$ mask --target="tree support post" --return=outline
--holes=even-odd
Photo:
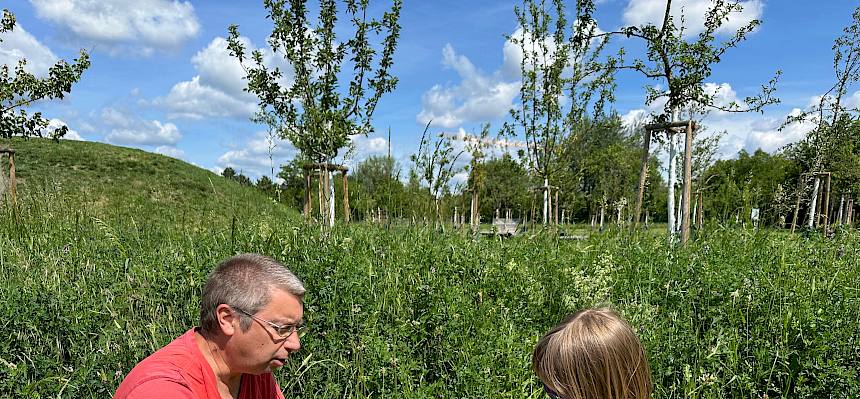
[[[802,198],[804,178],[802,174],[798,179],[797,196],[792,220],[791,229],[791,233],[794,233],[798,220],[801,198]]]
[[[14,159],[15,151],[10,148],[0,148],[0,162],[4,154],[8,156],[9,162],[9,168],[8,172],[9,180],[9,188],[8,186],[10,202],[14,209],[17,205],[17,185]],[[4,179],[5,171],[0,170],[0,184]],[[4,192],[0,189],[0,198]]]
[[[693,135],[692,121],[689,121],[685,130],[685,134],[684,173],[682,205],[682,224],[681,233],[682,245],[688,242],[690,235],[690,207],[691,197],[692,175],[692,157]]]
[[[14,156],[15,152],[13,151],[8,152],[10,167],[9,165],[10,186],[10,190],[11,200],[13,207],[17,207],[17,186],[15,169]]]
[[[702,230],[703,228],[703,216],[704,212],[703,205],[703,193],[699,191],[698,199],[698,203],[697,226],[698,230]]]
[[[646,128],[643,133],[643,153],[641,165],[637,198],[634,211],[634,228],[637,227],[640,219],[641,212],[644,196],[644,190],[647,179],[649,153],[651,137],[651,130]]]
[[[830,222],[830,200],[831,178],[831,173],[826,171],[826,181],[824,191],[825,193],[823,197],[824,203],[823,207],[824,229],[824,233],[827,234]]]
[[[305,217],[309,217],[311,210],[310,190],[311,182],[311,177],[309,171],[305,170],[304,175],[304,196],[303,213]]]
[[[471,194],[470,217],[470,226],[473,233],[477,232],[479,219],[477,215],[478,215],[478,195],[477,190],[473,188]]]
[[[350,213],[349,197],[348,184],[347,171],[343,170],[345,171],[341,171],[342,175],[343,189],[343,197],[344,219],[345,223],[349,223],[351,214]]]

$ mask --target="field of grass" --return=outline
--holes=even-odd
[[[6,202],[0,210],[0,327],[10,338],[0,341],[0,397],[108,397],[135,363],[196,324],[199,292],[206,273],[220,260],[240,252],[261,252],[283,261],[304,280],[309,292],[305,302],[309,331],[300,350],[277,376],[287,397],[538,398],[545,396],[529,369],[530,351],[538,338],[565,315],[584,306],[611,304],[631,322],[647,347],[656,386],[654,398],[827,398],[860,397],[860,234],[839,230],[833,239],[713,226],[684,249],[669,248],[660,234],[636,234],[608,231],[581,241],[559,240],[552,234],[531,233],[507,240],[474,238],[464,233],[398,225],[383,227],[364,225],[337,226],[328,232],[304,223],[295,211],[284,209],[253,191],[181,162],[149,154],[86,143],[60,143],[75,153],[93,155],[85,164],[76,156],[33,148],[31,157],[19,156],[22,193],[17,212]],[[58,162],[39,166],[29,163],[56,155]],[[163,171],[146,175],[144,168],[163,163]],[[132,161],[96,167],[110,157]],[[86,175],[69,172],[68,163],[80,164]],[[129,184],[137,177],[143,189]]]

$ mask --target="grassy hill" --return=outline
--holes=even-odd
[[[23,208],[30,209],[38,203],[62,202],[66,207],[94,213],[100,217],[129,216],[138,218],[165,217],[171,220],[182,220],[191,218],[220,219],[263,213],[271,213],[290,218],[296,217],[297,213],[273,202],[267,197],[253,188],[247,187],[180,160],[139,150],[99,143],[62,140],[58,142],[44,139],[0,140],[0,148],[13,148],[16,152],[15,160],[19,194]]]

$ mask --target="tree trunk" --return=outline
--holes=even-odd
[[[330,170],[327,170],[327,180],[329,187],[328,206],[329,204],[329,226],[333,227],[335,223],[335,194],[334,183],[332,178],[332,174]]]
[[[311,180],[310,171],[305,170],[304,189],[304,199],[303,214],[308,218],[311,214],[311,201],[310,192]]]
[[[840,197],[840,201],[838,209],[837,224],[842,225],[843,221],[843,213],[845,202],[845,198],[843,193]]]
[[[676,171],[676,146],[674,133],[671,129],[667,129],[666,133],[668,137],[669,152],[668,185],[667,221],[668,239],[670,243],[674,243],[676,230],[675,209],[675,193]],[[671,122],[675,123],[678,119],[679,111],[677,107],[672,108]]]
[[[682,206],[681,237],[682,244],[686,244],[690,236],[690,209],[692,178],[692,159],[693,133],[693,126],[692,121],[687,124],[685,133],[684,174]]]
[[[830,221],[830,195],[831,179],[831,175],[828,171],[824,191],[825,193],[823,198],[824,206],[823,204],[824,212],[824,231],[826,235],[829,227]]]
[[[345,223],[350,223],[350,211],[349,198],[348,183],[347,172],[343,170],[342,175],[343,179],[343,183],[344,219]]]
[[[544,182],[543,193],[543,224],[546,225],[548,224],[549,200],[548,183],[548,178],[545,178]]]
[[[599,228],[602,232],[604,226],[605,210],[605,203],[601,203],[600,211]]]
[[[325,174],[322,165],[319,169],[318,178],[318,197],[319,207],[320,223],[325,224],[327,220],[325,216],[326,210],[325,193],[327,185],[325,183]]]
[[[820,185],[820,181],[818,176],[816,176],[814,181],[813,188],[813,194],[810,207],[809,206],[808,228],[812,229],[814,227],[817,215],[816,214],[817,211],[818,193]]]

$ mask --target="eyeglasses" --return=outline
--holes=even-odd
[[[304,323],[296,324],[297,325],[292,324],[280,325],[274,323],[260,318],[242,309],[235,307],[231,307],[234,309],[244,314],[261,323],[269,325],[275,332],[280,338],[287,338],[291,336],[295,331],[300,338],[303,334],[303,331],[305,326]]]

